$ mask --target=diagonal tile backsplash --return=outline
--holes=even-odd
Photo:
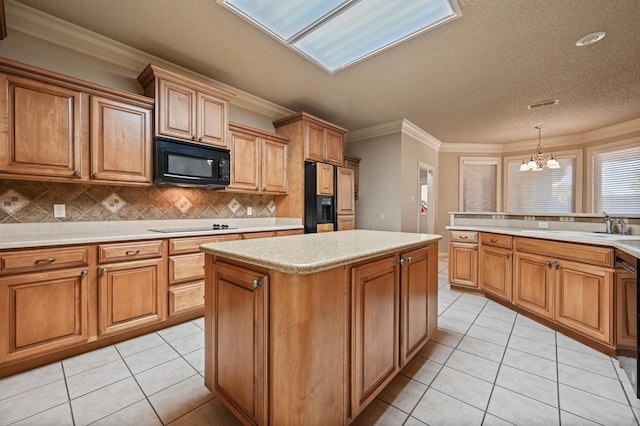
[[[127,187],[58,183],[5,180],[0,180],[0,223],[68,222],[85,221],[108,221],[174,219],[237,218],[246,217],[246,207],[253,207],[252,217],[276,217],[275,198],[270,195],[257,195],[233,193],[203,189],[171,187]],[[66,204],[66,218],[53,218],[53,204]]]

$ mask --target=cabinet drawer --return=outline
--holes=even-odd
[[[169,292],[169,315],[171,316],[184,311],[196,308],[201,308],[204,304],[204,284],[203,280],[198,282],[180,285],[170,287]]]
[[[193,253],[184,255],[170,257],[169,262],[169,283],[172,284],[182,282],[191,281],[204,278],[204,253]]]
[[[163,253],[163,240],[154,240],[152,241],[146,241],[126,243],[106,244],[100,244],[98,250],[100,263],[108,262],[144,259],[149,258],[162,257]]]
[[[56,269],[66,267],[87,266],[89,262],[89,248],[84,245],[79,247],[59,248],[47,249],[29,250],[14,252],[8,252],[0,253],[0,272],[7,273],[42,270],[47,269]]]
[[[240,239],[240,234],[225,234],[223,235],[198,237],[178,238],[169,239],[169,255],[179,254],[194,253],[199,251],[199,247],[201,244],[226,241],[235,240]]]
[[[262,232],[255,232],[242,234],[242,238],[245,239],[251,239],[262,238],[273,237],[277,236],[275,231],[264,231]]]
[[[471,242],[475,243],[478,242],[478,233],[473,231],[450,231],[450,241],[465,242]]]
[[[516,250],[522,252],[535,253],[543,256],[552,257],[608,267],[614,267],[614,253],[613,248],[602,247],[576,243],[570,243],[530,238],[526,238],[516,237],[515,242]]]
[[[276,232],[277,236],[282,236],[297,235],[304,234],[304,230],[302,229],[294,229],[292,230],[280,230]]]
[[[481,233],[481,243],[484,245],[488,245],[510,249],[512,248],[513,240],[512,236],[499,234],[487,233]]]

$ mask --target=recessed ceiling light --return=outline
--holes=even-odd
[[[590,45],[597,42],[601,40],[605,37],[606,33],[604,32],[595,32],[586,35],[577,40],[575,44],[577,46],[585,46]]]
[[[267,1],[251,0],[218,0],[218,2],[249,21],[314,63],[331,73],[336,72],[417,35],[450,21],[462,15],[457,0],[274,0]]]

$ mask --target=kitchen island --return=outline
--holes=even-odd
[[[200,247],[205,253],[205,384],[244,424],[308,425],[319,424],[334,425],[350,423],[396,375],[437,330],[438,235],[361,230],[206,244]]]

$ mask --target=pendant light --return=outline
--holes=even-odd
[[[538,142],[536,154],[530,156],[530,160],[527,164],[523,158],[523,162],[520,167],[518,171],[540,171],[545,168],[552,169],[559,169],[560,165],[551,153],[550,157],[542,153],[541,144],[541,130],[543,127],[543,123],[538,123],[535,127],[538,131]]]

